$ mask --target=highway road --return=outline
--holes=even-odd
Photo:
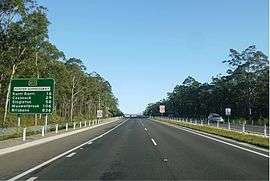
[[[131,118],[133,119],[126,119],[97,128],[51,142],[23,150],[1,156],[0,159],[0,173],[1,179],[44,180],[106,180],[110,179],[125,180],[135,179],[154,180],[152,179],[169,180],[268,180],[269,161],[268,152],[263,150],[203,135],[184,129],[180,129],[147,119]]]

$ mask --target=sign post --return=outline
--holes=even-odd
[[[11,82],[11,88],[10,105],[9,109],[10,113],[19,114],[45,114],[45,132],[47,129],[48,114],[50,114],[53,112],[54,102],[54,80],[52,79],[13,79]]]
[[[228,118],[228,125],[229,123],[229,117],[231,114],[231,108],[226,108],[225,110],[225,114]]]
[[[165,105],[160,105],[159,108],[159,112],[161,113],[162,117],[165,112]]]

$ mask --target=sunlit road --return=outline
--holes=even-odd
[[[249,151],[239,148],[183,130],[146,119],[133,118],[105,126],[94,133],[87,132],[74,136],[70,136],[62,140],[57,140],[57,144],[51,143],[47,145],[48,152],[58,152],[73,148],[69,140],[73,140],[73,147],[92,139],[98,136],[98,131],[105,134],[98,138],[93,140],[56,160],[34,171],[24,175],[19,179],[46,180],[87,180],[125,179],[123,180],[135,179],[190,180],[210,180],[268,180],[268,174],[269,162],[265,152],[252,149]],[[32,163],[28,168],[41,164],[30,159],[32,154],[35,157],[46,157],[46,149],[43,144],[43,154],[35,153],[41,150],[34,147],[30,149],[20,151],[0,157],[1,165],[0,172],[4,179],[10,178],[19,174],[28,169],[20,162],[20,159],[26,161],[25,156],[29,158]],[[17,167],[5,174],[5,169],[10,169],[7,167]],[[2,167],[8,160],[15,163],[8,163],[6,168]],[[120,124],[121,125],[109,132],[105,132]],[[19,161],[17,165],[14,157]],[[68,142],[69,148],[65,148]],[[58,154],[51,154],[55,156]]]

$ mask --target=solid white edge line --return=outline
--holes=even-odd
[[[269,158],[269,155],[266,155],[262,153],[256,151],[241,147],[242,146],[235,145],[231,143],[226,142],[212,137],[208,136],[192,131],[191,130],[180,127],[175,127],[175,128],[183,130],[191,133],[194,134],[210,139],[215,141],[218,142],[234,147],[242,150],[256,154],[264,157]]]
[[[151,140],[155,147],[156,145],[157,147],[157,144],[153,138],[151,138]]]
[[[75,152],[72,153],[66,156],[68,158],[69,158],[75,155],[77,153]]]
[[[30,177],[30,178],[25,181],[33,181],[37,179],[39,177]]]
[[[32,168],[27,170],[20,174],[9,179],[7,180],[10,181],[14,181],[21,178],[22,177],[36,170],[41,168],[50,163],[64,156],[81,147],[89,143],[89,142],[93,142],[93,141],[98,139],[99,137],[100,136],[96,137],[84,143],[69,150],[63,153],[48,160]],[[125,123],[127,120],[123,122],[116,126],[110,130],[102,134],[102,136],[103,136],[109,133],[117,128],[121,125]]]
[[[21,144],[14,146],[6,148],[4,148],[0,149],[0,156],[6,154],[17,151],[31,147],[35,146],[49,142],[62,138],[79,133],[93,129],[101,126],[115,122],[114,120],[97,125],[94,125],[90,127],[83,128],[68,132],[67,132],[60,134],[44,138],[36,140],[22,144]]]

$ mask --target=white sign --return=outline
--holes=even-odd
[[[159,109],[161,109],[159,111],[161,112],[159,113],[163,113],[161,114],[165,113],[165,105],[160,105]]]
[[[226,116],[230,116],[231,114],[231,108],[226,108],[225,111]]]
[[[14,92],[29,91],[51,91],[50,87],[14,87]]]
[[[103,116],[103,111],[101,110],[97,110],[97,118],[102,118]]]

